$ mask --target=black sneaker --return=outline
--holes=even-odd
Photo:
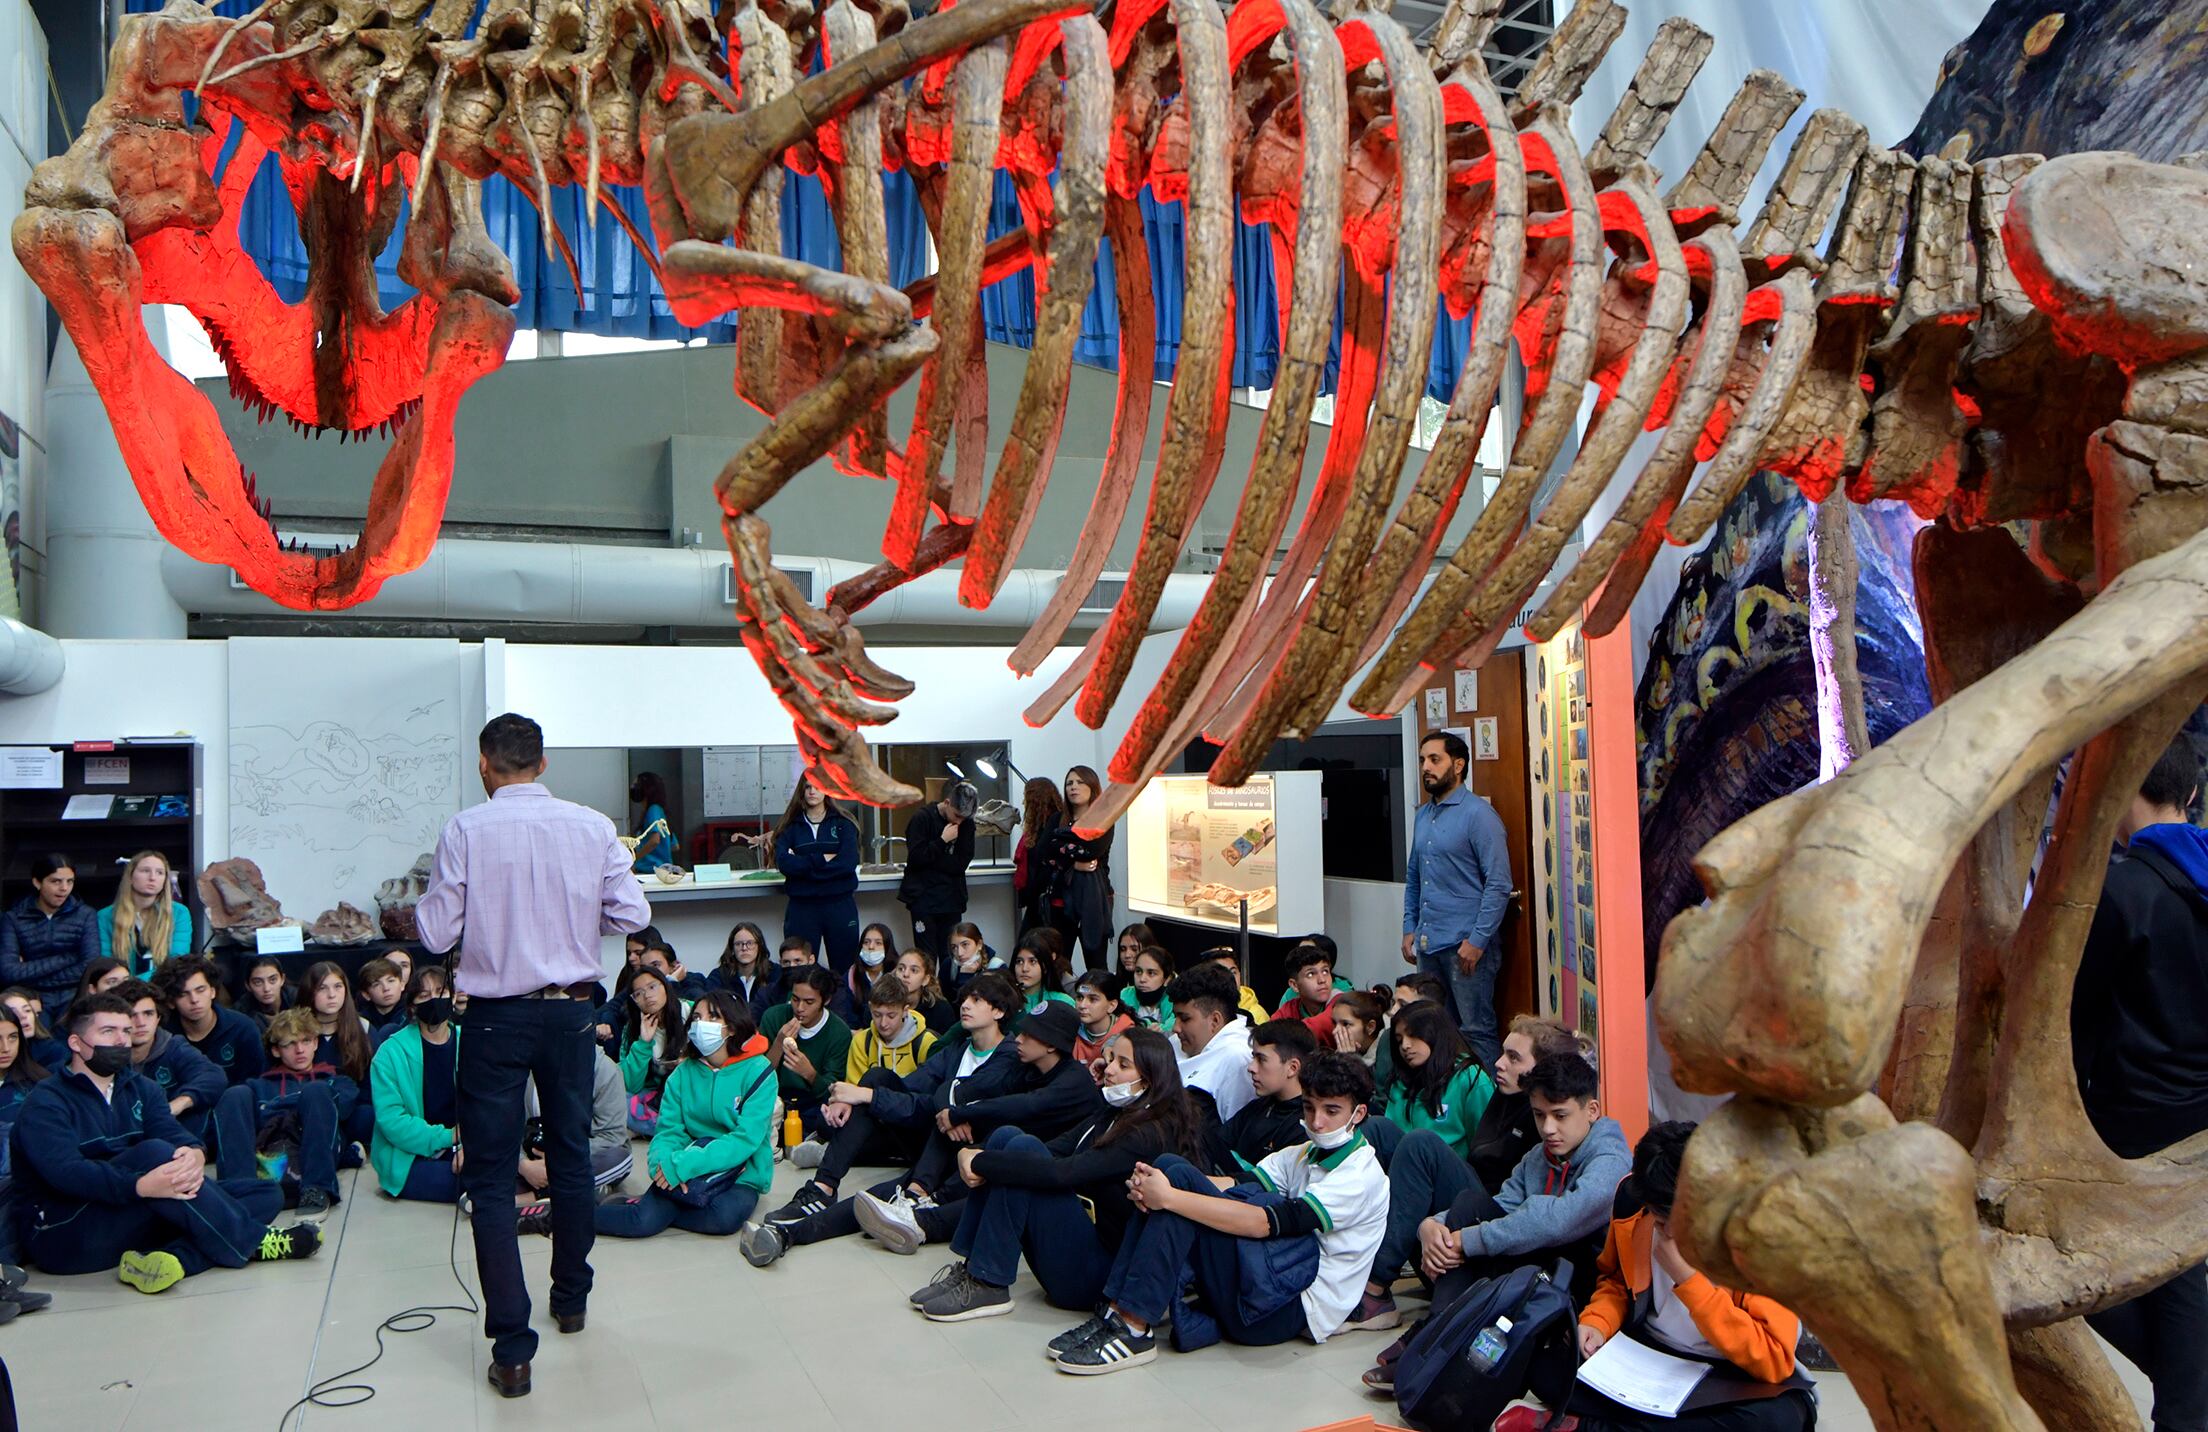
[[[908,1303],[917,1309],[922,1307],[964,1273],[965,1265],[963,1260],[955,1260],[942,1266],[928,1283],[908,1296]]]
[[[1099,1336],[1105,1328],[1107,1317],[1107,1309],[1101,1309],[1086,1321],[1051,1340],[1046,1346],[1046,1358],[1054,1361],[1062,1354],[1070,1351]]]
[[[770,1225],[785,1225],[801,1222],[831,1207],[834,1199],[815,1182],[807,1180],[786,1204],[766,1216],[764,1223]]]
[[[307,1188],[302,1191],[296,1209],[298,1216],[303,1220],[319,1220],[328,1216],[333,1206],[333,1198],[329,1191],[319,1188]]]
[[[746,1230],[740,1237],[739,1245],[741,1253],[753,1267],[768,1268],[787,1252],[790,1246],[789,1236],[783,1228],[771,1222],[756,1225]]]
[[[1149,1363],[1157,1358],[1157,1342],[1154,1332],[1137,1333],[1116,1315],[1107,1315],[1103,1327],[1095,1337],[1059,1355],[1054,1362],[1060,1371],[1075,1375],[1102,1375]]]
[[[517,1230],[519,1234],[549,1236],[551,1232],[551,1210],[548,1202],[539,1202],[521,1208],[517,1214]]]
[[[962,1265],[959,1276],[919,1309],[928,1320],[939,1322],[959,1322],[1011,1313],[1013,1302],[1008,1288],[981,1282],[973,1277],[969,1268]]]
[[[35,1312],[50,1306],[53,1300],[50,1293],[31,1290],[26,1287],[9,1284],[0,1287],[0,1304],[11,1304],[21,1313]]]
[[[269,1228],[252,1256],[255,1261],[285,1261],[309,1258],[315,1254],[320,1244],[319,1232],[312,1223],[297,1223],[281,1229]]]

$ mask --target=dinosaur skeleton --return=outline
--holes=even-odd
[[[1186,204],[1185,328],[1133,564],[1111,616],[1029,711],[1103,725],[1225,454],[1233,216],[1269,226],[1280,287],[1280,365],[1233,528],[1206,596],[1121,741],[1093,821],[1106,825],[1192,736],[1216,738],[1215,782],[1240,783],[1278,736],[1312,730],[1357,670],[1356,708],[1391,712],[1439,668],[1482,660],[1514,620],[1645,433],[1659,434],[1612,514],[1529,620],[1533,635],[1613,629],[1664,542],[1696,542],[1759,467],[1780,471],[1825,505],[1896,498],[1934,519],[1916,556],[1938,709],[1833,780],[1765,807],[1722,834],[1699,857],[1710,900],[1668,930],[1655,998],[1660,1031],[1685,1088],[1738,1095],[1693,1140],[1678,1222],[1699,1265],[1798,1306],[1854,1375],[1881,1427],[2135,1427],[2137,1419],[2079,1322],[2208,1253],[2208,1136],[2126,1163],[2093,1136],[2068,1067],[2067,996],[2115,820],[2147,764],[2208,686],[2208,177],[2119,155],[1910,158],[1875,146],[1839,111],[1811,115],[1745,231],[1739,206],[1801,95],[1768,71],[1749,75],[1689,169],[1666,187],[1648,157],[1712,45],[1691,23],[1667,22],[1588,153],[1571,142],[1568,110],[1624,25],[1613,0],[1581,0],[1510,98],[1478,58],[1500,0],[1455,0],[1424,46],[1358,0],[1111,0],[959,0],[918,19],[896,0],[494,0],[471,31],[474,0],[265,0],[237,21],[176,0],[122,27],[104,95],[70,152],[39,167],[12,240],[82,350],[149,511],[170,540],[295,608],[351,605],[427,556],[451,476],[456,403],[505,353],[515,285],[480,218],[477,181],[503,172],[549,214],[554,188],[643,185],[657,246],[627,225],[685,324],[739,312],[736,390],[770,419],[718,475],[744,642],[793,716],[811,777],[833,794],[889,805],[917,797],[875,767],[860,736],[913,688],[869,659],[850,616],[912,576],[961,560],[960,599],[985,607],[1022,546],[1053,464],[1074,342],[1100,241],[1115,253],[1121,353],[1113,437],[1071,569],[1011,660],[1025,675],[1059,644],[1127,514],[1151,418],[1154,315],[1139,192]],[[208,401],[153,354],[137,314],[145,301],[186,304],[214,336],[241,398],[315,430],[394,429],[358,545],[334,557],[281,549]],[[772,564],[764,504],[821,457],[896,486],[880,564],[812,605]],[[278,155],[313,260],[306,298],[284,305],[237,244],[239,202],[264,152]],[[1027,268],[1040,288],[1035,344],[993,472],[979,290]],[[1524,415],[1498,490],[1437,569],[1514,343],[1525,361]],[[1434,323],[1473,314],[1470,354],[1434,446],[1397,502]],[[776,253],[783,171],[821,177],[842,238],[842,273]],[[889,285],[881,172],[913,176],[941,262],[906,290]],[[1334,415],[1313,497],[1287,536],[1337,302],[1346,324]],[[401,272],[418,293],[391,314],[377,306],[371,261],[397,221],[410,196]],[[2058,757],[2076,751],[2029,903],[2024,882]],[[987,242],[989,189],[1001,167],[1017,189],[1022,226]],[[1592,386],[1593,420],[1550,497],[1533,507]],[[918,374],[910,431],[891,433],[885,397]],[[225,164],[218,115],[242,134]]]

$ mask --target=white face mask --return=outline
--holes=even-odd
[[[869,969],[879,969],[886,959],[886,951],[862,947],[859,952],[859,958]]]
[[[1125,1084],[1103,1086],[1102,1093],[1108,1104],[1116,1108],[1128,1107],[1142,1095],[1143,1087],[1138,1081]]]
[[[1355,1125],[1351,1124],[1335,1130],[1324,1132],[1313,1131],[1307,1120],[1302,1122],[1302,1126],[1310,1143],[1323,1152],[1330,1152],[1345,1146],[1355,1135]]]
[[[697,1020],[690,1025],[691,1042],[701,1055],[710,1058],[721,1050],[726,1041],[726,1026],[719,1021]]]

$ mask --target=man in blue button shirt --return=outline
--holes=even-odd
[[[1464,785],[1470,754],[1462,739],[1449,731],[1426,735],[1420,746],[1420,780],[1428,799],[1418,808],[1407,868],[1402,949],[1405,961],[1442,978],[1465,1036],[1485,1066],[1492,1066],[1501,1053],[1493,999],[1500,956],[1490,952],[1514,886],[1504,831],[1495,809]]]

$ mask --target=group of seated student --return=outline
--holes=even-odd
[[[1022,1017],[1018,992],[1002,975],[987,972],[970,982],[961,1001],[960,1032],[940,1042],[924,1063],[908,1075],[882,1065],[867,1070],[855,1084],[839,1080],[830,1087],[820,1118],[831,1131],[811,1178],[745,1238],[744,1253],[757,1266],[771,1266],[792,1247],[858,1232],[863,1227],[883,1247],[905,1253],[950,1236],[966,1186],[957,1174],[957,1152],[1010,1125],[1053,1138],[1090,1113],[1103,1101],[1090,1069],[1073,1059],[1079,1021],[1071,1006],[1053,1001]],[[906,1172],[848,1199],[841,1196],[841,1182],[853,1166],[861,1162],[905,1167]],[[1007,1028],[1016,1023],[1017,1028],[1007,1057]]]

